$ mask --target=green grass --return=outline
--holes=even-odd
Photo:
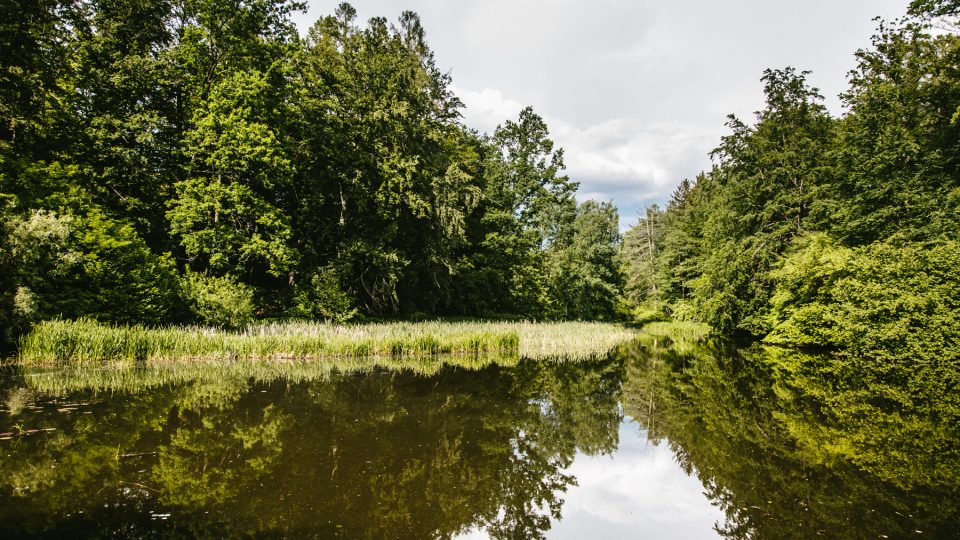
[[[42,322],[20,340],[19,363],[26,365],[100,365],[106,363],[122,364],[179,360],[206,361],[252,360],[291,361],[331,358],[404,358],[461,355],[511,354],[532,358],[561,357],[575,359],[606,353],[616,345],[635,336],[634,332],[617,325],[595,323],[465,322],[407,322],[349,325],[294,322],[251,325],[238,333],[202,327],[147,328],[140,326],[111,326],[87,319],[73,321],[57,320]]]

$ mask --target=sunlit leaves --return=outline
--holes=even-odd
[[[267,273],[280,275],[287,271],[295,261],[295,252],[287,246],[291,233],[286,217],[255,194],[250,187],[237,183],[226,184],[204,179],[191,179],[177,184],[177,196],[168,214],[172,233],[179,235],[187,254],[215,272],[242,274],[246,268],[265,265]]]

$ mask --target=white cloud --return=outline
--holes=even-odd
[[[665,445],[654,446],[647,440],[645,432],[632,423],[623,423],[621,427],[619,448],[614,456],[578,456],[568,471],[578,479],[579,485],[569,491],[565,499],[562,520],[554,525],[550,534],[554,538],[581,538],[592,529],[602,538],[635,538],[638,531],[651,538],[719,538],[713,525],[724,522],[725,515],[706,498],[699,480],[686,474],[679,466],[672,451]]]
[[[713,148],[723,129],[705,129],[696,125],[661,121],[646,124],[639,118],[615,118],[581,128],[564,118],[544,116],[555,142],[564,149],[567,172],[571,178],[581,182],[578,199],[613,200],[619,205],[625,222],[630,220],[644,203],[664,200],[680,179],[691,177],[710,166],[705,148]],[[464,120],[467,125],[481,131],[491,132],[506,119],[515,119],[524,105],[508,97],[499,89],[487,88],[477,91],[456,87],[455,91],[465,104]]]
[[[465,108],[463,112],[465,125],[483,132],[492,133],[496,127],[506,120],[517,118],[524,105],[519,102],[506,98],[500,90],[485,88],[479,91],[472,91],[453,86],[452,91],[464,102]]]
[[[547,120],[556,141],[565,148],[569,174],[583,183],[581,197],[612,198],[625,217],[631,217],[647,202],[664,202],[676,184],[709,166],[708,152],[718,144],[727,114],[734,113],[747,120],[764,105],[760,77],[764,69],[788,66],[812,70],[811,83],[821,88],[833,113],[842,111],[836,95],[846,88],[846,74],[854,65],[853,51],[869,45],[876,14],[890,19],[904,14],[908,0],[809,0],[805,2],[759,2],[755,0],[676,0],[669,2],[625,0],[457,0],[353,0],[361,21],[376,15],[394,20],[405,8],[419,13],[441,70],[450,70],[459,95],[467,103],[466,124],[488,132],[529,104]],[[319,16],[332,13],[341,0],[310,0],[309,13],[296,19],[303,31]]]
[[[570,488],[563,496],[562,519],[553,522],[547,537],[558,539],[602,538],[612,540],[623,538],[675,538],[689,540],[720,537],[713,526],[725,521],[725,514],[708,500],[698,479],[686,474],[677,462],[674,453],[665,445],[655,446],[648,441],[646,432],[633,422],[625,422],[620,426],[618,450],[611,456],[587,456],[579,453],[566,472],[576,477],[578,485]],[[474,528],[456,538],[466,540],[477,540],[489,537],[484,530]]]

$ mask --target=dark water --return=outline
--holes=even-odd
[[[0,393],[7,400],[0,421],[0,537],[115,537],[576,538],[955,538],[960,537],[960,496],[956,392],[928,399],[912,378],[891,387],[889,372],[864,374],[856,364],[841,366],[818,357],[737,351],[723,345],[645,341],[623,348],[604,360],[576,363],[516,361],[469,368],[452,366],[359,373],[292,370],[288,377],[242,365],[219,370],[194,367],[117,372],[6,371]]]

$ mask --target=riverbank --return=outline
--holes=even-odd
[[[512,354],[532,358],[562,357],[579,358],[605,353],[618,344],[634,337],[636,332],[619,325],[603,323],[568,322],[548,323],[526,322],[403,322],[347,325],[301,322],[255,324],[236,332],[207,327],[178,327],[150,328],[142,326],[113,326],[86,319],[72,321],[58,320],[42,322],[20,340],[18,363],[29,365],[81,365],[107,362],[124,363],[172,360],[219,361],[242,359],[269,360],[303,360],[329,358],[402,357],[445,355]]]

